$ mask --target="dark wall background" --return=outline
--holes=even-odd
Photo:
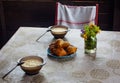
[[[2,39],[1,36],[2,38],[2,31],[1,20],[0,21],[0,44]],[[0,45],[1,47],[1,43]],[[1,19],[1,18],[0,17],[0,19]]]
[[[115,0],[114,3],[115,1],[114,6],[114,25],[113,30],[118,31],[120,31],[120,5],[119,0]]]
[[[102,29],[103,30],[110,30],[108,31],[115,30],[120,30],[120,28],[117,27],[119,23],[118,22],[119,19],[115,16],[118,14],[117,10],[119,10],[117,6],[119,6],[118,2],[114,2],[114,0],[1,0],[0,3],[0,19],[1,17],[0,24],[0,42],[1,48],[4,45],[15,32],[20,26],[40,27],[47,27],[53,25],[54,25],[55,13],[55,5],[56,1],[60,1],[62,3],[76,5],[95,5],[97,2],[99,5],[99,19],[98,24]]]

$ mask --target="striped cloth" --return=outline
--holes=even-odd
[[[96,6],[76,6],[64,5],[58,2],[57,2],[56,6],[57,6],[55,22],[56,25],[62,25],[66,26],[70,28],[81,29],[83,29],[83,27],[86,23],[87,24],[91,22],[96,24],[97,22],[97,18],[96,18],[98,15],[97,16],[98,12]]]

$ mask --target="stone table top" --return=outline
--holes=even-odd
[[[69,41],[70,43],[78,48],[76,53],[76,57],[70,60],[62,60],[52,59],[47,56],[47,50],[50,43],[55,40],[53,36],[52,36],[50,32],[47,32],[40,40],[39,38],[39,42],[36,42],[36,39],[47,30],[47,28],[37,27],[20,27],[17,31],[3,47],[0,51],[0,83],[119,83],[120,81],[120,32],[110,31],[101,31],[101,33],[97,35],[97,46],[96,59],[91,56],[84,54],[84,39],[80,37],[80,33],[81,33],[79,29],[71,29],[66,35],[64,39]],[[2,79],[2,76],[17,64],[18,59],[30,55],[35,55],[43,57],[47,62],[37,75],[27,75],[22,71],[20,67],[18,67],[13,71],[4,79]]]

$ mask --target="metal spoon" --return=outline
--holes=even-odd
[[[48,30],[40,36],[39,36],[36,41],[37,43],[39,39],[47,33],[47,32],[52,31],[51,28],[52,27],[54,26],[50,26],[49,28],[48,26]],[[67,32],[71,30],[69,30],[64,31]]]
[[[36,42],[38,42],[38,40],[48,32],[51,31],[51,27],[53,26],[49,26],[48,29],[49,30],[45,30],[47,31],[41,35],[41,36],[36,39]]]
[[[36,41],[38,42],[38,40],[48,32],[52,30],[48,29],[47,31],[40,36],[38,37]]]
[[[16,66],[6,73],[2,78],[3,79],[9,74],[18,66],[19,66],[25,62],[18,62]]]

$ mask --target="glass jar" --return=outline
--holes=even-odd
[[[84,41],[85,45],[84,43],[85,47],[85,53],[87,54],[96,53],[97,41],[96,35],[95,37],[89,36],[91,37],[89,37],[86,39]]]

